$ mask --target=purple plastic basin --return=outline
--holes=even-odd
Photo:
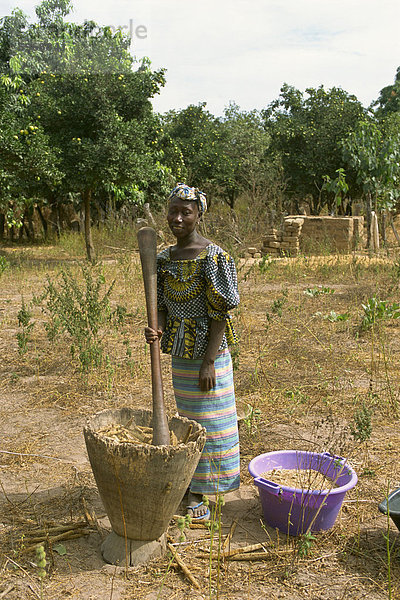
[[[258,488],[265,521],[269,525],[291,535],[300,535],[308,530],[313,531],[325,530],[331,528],[334,524],[346,493],[356,485],[358,479],[354,470],[347,464],[346,459],[326,453],[322,454],[304,451],[295,451],[288,450],[265,453],[256,457],[249,464],[249,472],[254,478],[254,483]],[[299,469],[304,470],[311,469],[321,472],[335,481],[338,487],[329,490],[325,489],[299,489],[277,484],[260,475],[274,469]]]

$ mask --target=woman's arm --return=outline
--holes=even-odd
[[[226,321],[211,320],[208,344],[199,373],[199,385],[201,390],[206,392],[215,387],[216,381],[216,377],[214,364],[217,353],[222,341],[226,326]]]

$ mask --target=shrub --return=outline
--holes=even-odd
[[[367,303],[362,305],[364,313],[361,325],[362,329],[366,330],[372,327],[378,321],[392,319],[396,319],[400,317],[400,304],[395,303],[391,304],[384,300],[380,300],[374,296],[368,300]]]
[[[3,256],[0,256],[0,277],[6,270],[10,268],[10,264],[8,260]]]
[[[54,340],[64,334],[68,335],[70,339],[70,351],[73,357],[77,357],[82,371],[87,372],[90,368],[101,366],[104,358],[104,349],[102,341],[101,331],[106,325],[118,326],[122,324],[127,313],[125,307],[119,306],[112,312],[110,304],[110,296],[115,282],[103,291],[101,290],[105,284],[105,279],[100,269],[92,266],[81,265],[83,283],[79,282],[76,276],[68,268],[60,270],[60,277],[58,282],[53,282],[48,275],[43,294],[39,297],[34,298],[34,303],[41,306],[42,310],[48,317],[45,327],[49,340]]]

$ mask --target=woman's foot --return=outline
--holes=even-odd
[[[196,494],[189,491],[188,498],[187,510],[187,514],[193,518],[199,520],[206,517],[208,515],[209,511],[208,507],[203,503],[203,498],[202,494]]]

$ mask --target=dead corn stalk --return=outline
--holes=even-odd
[[[196,589],[200,589],[200,584],[192,574],[187,566],[182,559],[178,556],[177,551],[172,545],[172,544],[168,542],[167,545],[168,548],[172,554],[173,558],[181,569],[190,582]]]

